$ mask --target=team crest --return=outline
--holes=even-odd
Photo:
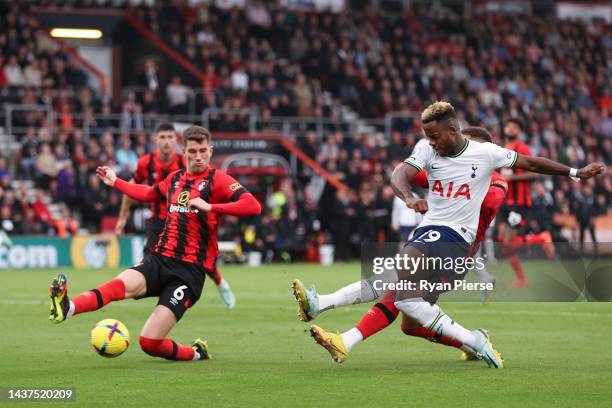
[[[207,180],[203,180],[198,186],[198,191],[202,191],[205,187],[206,189],[207,184]]]
[[[229,187],[231,191],[235,191],[242,187],[240,183],[238,182],[231,184]]]

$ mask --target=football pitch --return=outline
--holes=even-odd
[[[69,387],[76,390],[76,401],[52,406],[252,407],[350,406],[354,407],[429,406],[569,406],[604,406],[612,401],[612,303],[550,303],[494,302],[490,304],[440,301],[441,306],[450,316],[469,328],[485,327],[490,331],[495,346],[506,358],[506,370],[489,370],[483,361],[461,362],[458,350],[403,335],[399,329],[399,322],[357,346],[343,365],[333,365],[327,352],[315,344],[306,331],[309,326],[297,320],[295,303],[290,290],[291,280],[296,277],[326,293],[359,279],[359,264],[328,266],[292,264],[259,267],[223,266],[221,270],[237,295],[237,306],[232,312],[225,309],[212,282],[207,280],[202,298],[184,317],[170,335],[177,341],[188,344],[196,337],[207,337],[213,360],[193,362],[171,362],[144,354],[138,347],[139,332],[157,300],[149,299],[113,303],[97,312],[82,315],[56,326],[48,321],[48,286],[57,270],[0,271],[0,310],[3,324],[0,339],[0,387],[36,388]],[[97,356],[90,345],[89,334],[94,323],[105,318],[115,318],[125,323],[131,333],[131,345],[125,354],[114,360]],[[328,330],[346,330],[353,326],[370,305],[359,305],[324,313],[315,322]],[[68,270],[69,293],[73,295],[113,278],[118,270]],[[511,280],[511,272],[507,264],[499,263],[490,267],[502,286]],[[524,263],[528,277],[539,264]]]

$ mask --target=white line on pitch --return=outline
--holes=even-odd
[[[455,308],[448,308],[447,306],[446,310],[452,310],[453,314],[466,313],[473,315],[485,315],[489,316],[502,315],[542,316],[581,317],[612,318],[612,313],[580,312],[558,311],[560,312],[546,311],[522,310],[477,310],[469,309],[463,310]],[[46,305],[46,301],[42,301],[19,299],[5,299],[0,301],[0,305],[37,305],[41,306]],[[113,303],[111,307],[132,307],[151,308],[153,304],[148,302],[120,302]],[[274,309],[281,310],[285,308],[293,309],[294,305],[273,305],[261,304],[256,306],[249,306],[249,309]],[[348,307],[335,309],[334,312],[340,311],[345,312],[355,312],[354,308]],[[211,307],[225,309],[225,306],[221,304],[208,304],[204,307]]]

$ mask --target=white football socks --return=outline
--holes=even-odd
[[[357,328],[353,328],[341,334],[342,339],[347,350],[349,353],[353,347],[357,344],[363,340],[363,335]]]
[[[66,316],[66,319],[73,316],[75,311],[75,305],[73,301],[69,301],[70,304],[69,309]]]
[[[342,288],[331,294],[323,295],[319,295],[318,299],[319,303],[319,313],[334,308],[371,301],[375,299],[362,299],[362,281],[358,281],[350,284]]]

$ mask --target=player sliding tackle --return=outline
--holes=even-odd
[[[140,340],[141,347],[147,354],[172,360],[201,360],[210,358],[206,341],[197,338],[191,347],[177,343],[166,337],[186,311],[197,302],[201,295],[207,271],[213,268],[218,255],[217,240],[217,231],[224,214],[239,216],[258,216],[262,208],[257,200],[229,175],[213,168],[210,164],[213,149],[210,144],[211,136],[207,129],[192,125],[184,134],[186,169],[173,172],[160,183],[151,186],[130,183],[118,178],[113,170],[107,167],[99,167],[96,171],[99,178],[106,184],[113,187],[136,200],[146,202],[167,200],[167,219],[158,242],[139,264],[122,272],[114,279],[92,290],[81,293],[70,302],[67,292],[67,279],[61,272],[52,282],[50,291],[51,303],[49,319],[54,323],[59,323],[75,315],[100,309],[110,302],[130,298],[159,297],[158,303],[142,329]]]
[[[400,253],[415,257],[451,258],[456,260],[465,257],[476,238],[479,210],[489,186],[489,182],[494,169],[502,167],[513,167],[543,174],[562,175],[587,179],[603,172],[605,166],[599,163],[591,164],[581,169],[572,169],[562,164],[541,157],[525,157],[490,143],[473,143],[463,137],[453,107],[445,102],[436,102],[428,107],[421,115],[424,132],[430,144],[417,151],[393,172],[391,182],[396,195],[406,202],[408,207],[420,212],[427,212],[412,238]],[[500,355],[493,347],[487,335],[481,330],[468,330],[448,317],[436,303],[441,291],[426,291],[419,288],[418,281],[434,283],[445,281],[452,282],[463,279],[464,274],[456,274],[451,270],[429,270],[420,268],[416,270],[401,269],[397,271],[399,281],[416,282],[416,289],[397,290],[394,305],[403,314],[404,328],[413,325],[423,328],[438,339],[445,338],[472,351],[477,358],[485,360],[490,367],[503,368],[503,361]],[[310,330],[314,338],[330,352],[336,361],[342,361],[347,355],[343,337],[331,335],[314,326]],[[295,295],[305,316],[317,314],[313,311],[336,307],[333,303],[317,304],[316,297],[300,291],[294,286]],[[422,170],[427,170],[430,192],[427,200],[411,198],[410,181]],[[345,294],[360,290],[360,301],[373,301],[379,294],[372,290],[368,292],[369,283],[362,281],[348,286]],[[344,296],[344,301],[351,299]]]

